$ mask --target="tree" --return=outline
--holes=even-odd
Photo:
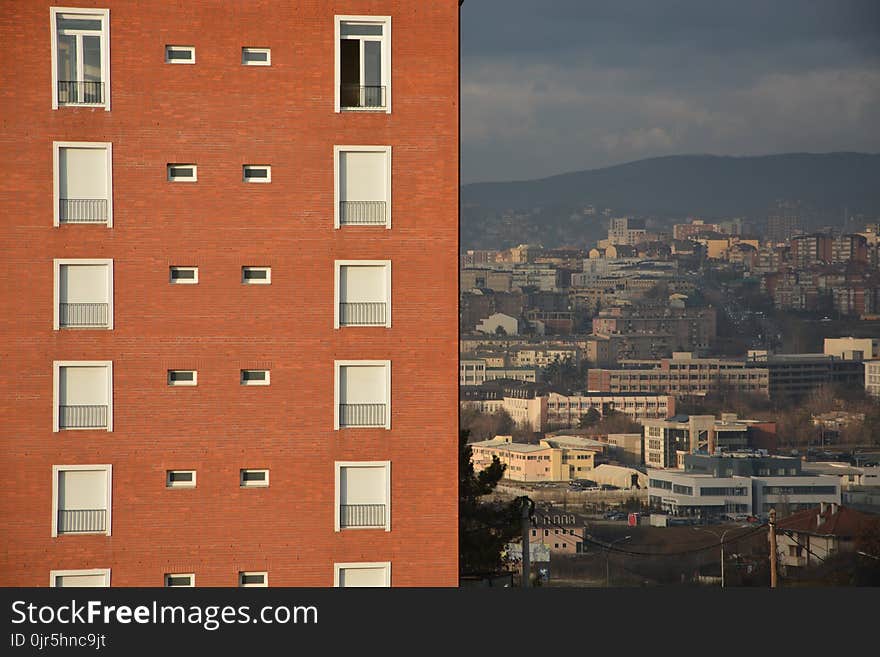
[[[504,336],[508,335],[506,330],[503,326],[499,325],[498,325],[495,330],[495,334],[499,336]]]
[[[461,431],[459,438],[459,558],[460,574],[481,574],[501,571],[504,567],[502,553],[507,543],[519,534],[520,526],[520,509],[517,501],[507,502],[498,500],[486,501],[480,499],[491,494],[504,474],[506,467],[495,455],[490,466],[478,473],[474,471],[471,448],[468,444],[468,431]]]
[[[595,426],[601,419],[601,413],[594,407],[590,407],[588,411],[580,417],[578,429],[586,429]]]

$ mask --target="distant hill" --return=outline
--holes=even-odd
[[[539,235],[549,230],[548,240],[554,243],[556,234],[564,243],[567,229],[555,224],[575,222],[574,211],[587,204],[600,208],[611,207],[618,213],[682,217],[689,215],[711,218],[739,216],[763,219],[770,204],[777,199],[797,199],[805,202],[818,212],[837,216],[846,206],[851,211],[880,216],[880,154],[841,152],[822,154],[800,153],[743,157],[703,155],[686,155],[652,158],[605,168],[563,174],[537,180],[463,185],[461,189],[463,247],[490,247],[483,239],[507,238],[511,231],[522,233],[522,240],[511,234],[513,241],[525,241],[531,232]],[[509,209],[528,211],[541,208],[532,214],[533,220],[526,219],[501,221],[499,211]],[[590,235],[598,233],[601,219],[582,217],[577,223]],[[486,222],[499,225],[479,225]]]

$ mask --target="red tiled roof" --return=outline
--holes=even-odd
[[[871,528],[880,528],[880,516],[866,514],[837,504],[836,512],[832,512],[834,507],[828,503],[822,516],[823,520],[822,525],[818,524],[818,519],[820,515],[820,506],[795,513],[778,522],[778,528],[782,529],[819,535],[830,535],[846,537],[854,537]]]

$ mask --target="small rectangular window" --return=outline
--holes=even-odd
[[[239,587],[268,587],[268,577],[267,572],[239,572]]]
[[[271,50],[267,48],[242,47],[242,64],[248,66],[271,66]]]
[[[193,164],[187,164],[167,163],[167,180],[173,182],[180,182],[197,181],[197,165]]]
[[[196,485],[196,471],[192,470],[187,471],[181,470],[170,470],[166,472],[166,487],[171,488],[194,488]]]
[[[189,574],[165,574],[165,587],[194,587],[195,575],[191,573]]]
[[[271,284],[271,268],[259,266],[244,266],[242,269],[242,284]]]
[[[197,371],[189,370],[168,370],[167,382],[169,386],[193,386],[197,385]]]
[[[269,487],[269,469],[240,469],[240,487]]]
[[[166,45],[165,50],[165,63],[182,64],[195,64],[195,46],[188,46]]]
[[[271,182],[271,166],[267,165],[243,165],[243,181],[251,183],[267,183]]]
[[[198,267],[180,266],[170,266],[169,281],[173,284],[194,284],[198,283]]]
[[[241,385],[270,385],[270,370],[249,370],[240,370],[240,381]]]

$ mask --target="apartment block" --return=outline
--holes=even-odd
[[[0,140],[6,153],[0,202],[5,263],[18,282],[3,292],[4,384],[12,393],[0,404],[5,423],[0,442],[11,480],[0,506],[6,525],[0,583],[5,586],[454,586],[458,585],[457,406],[459,117],[459,1],[366,0],[231,4],[101,0],[64,6],[38,1],[15,3],[0,30],[6,59],[4,128]],[[409,439],[428,425],[439,437],[413,450]]]

